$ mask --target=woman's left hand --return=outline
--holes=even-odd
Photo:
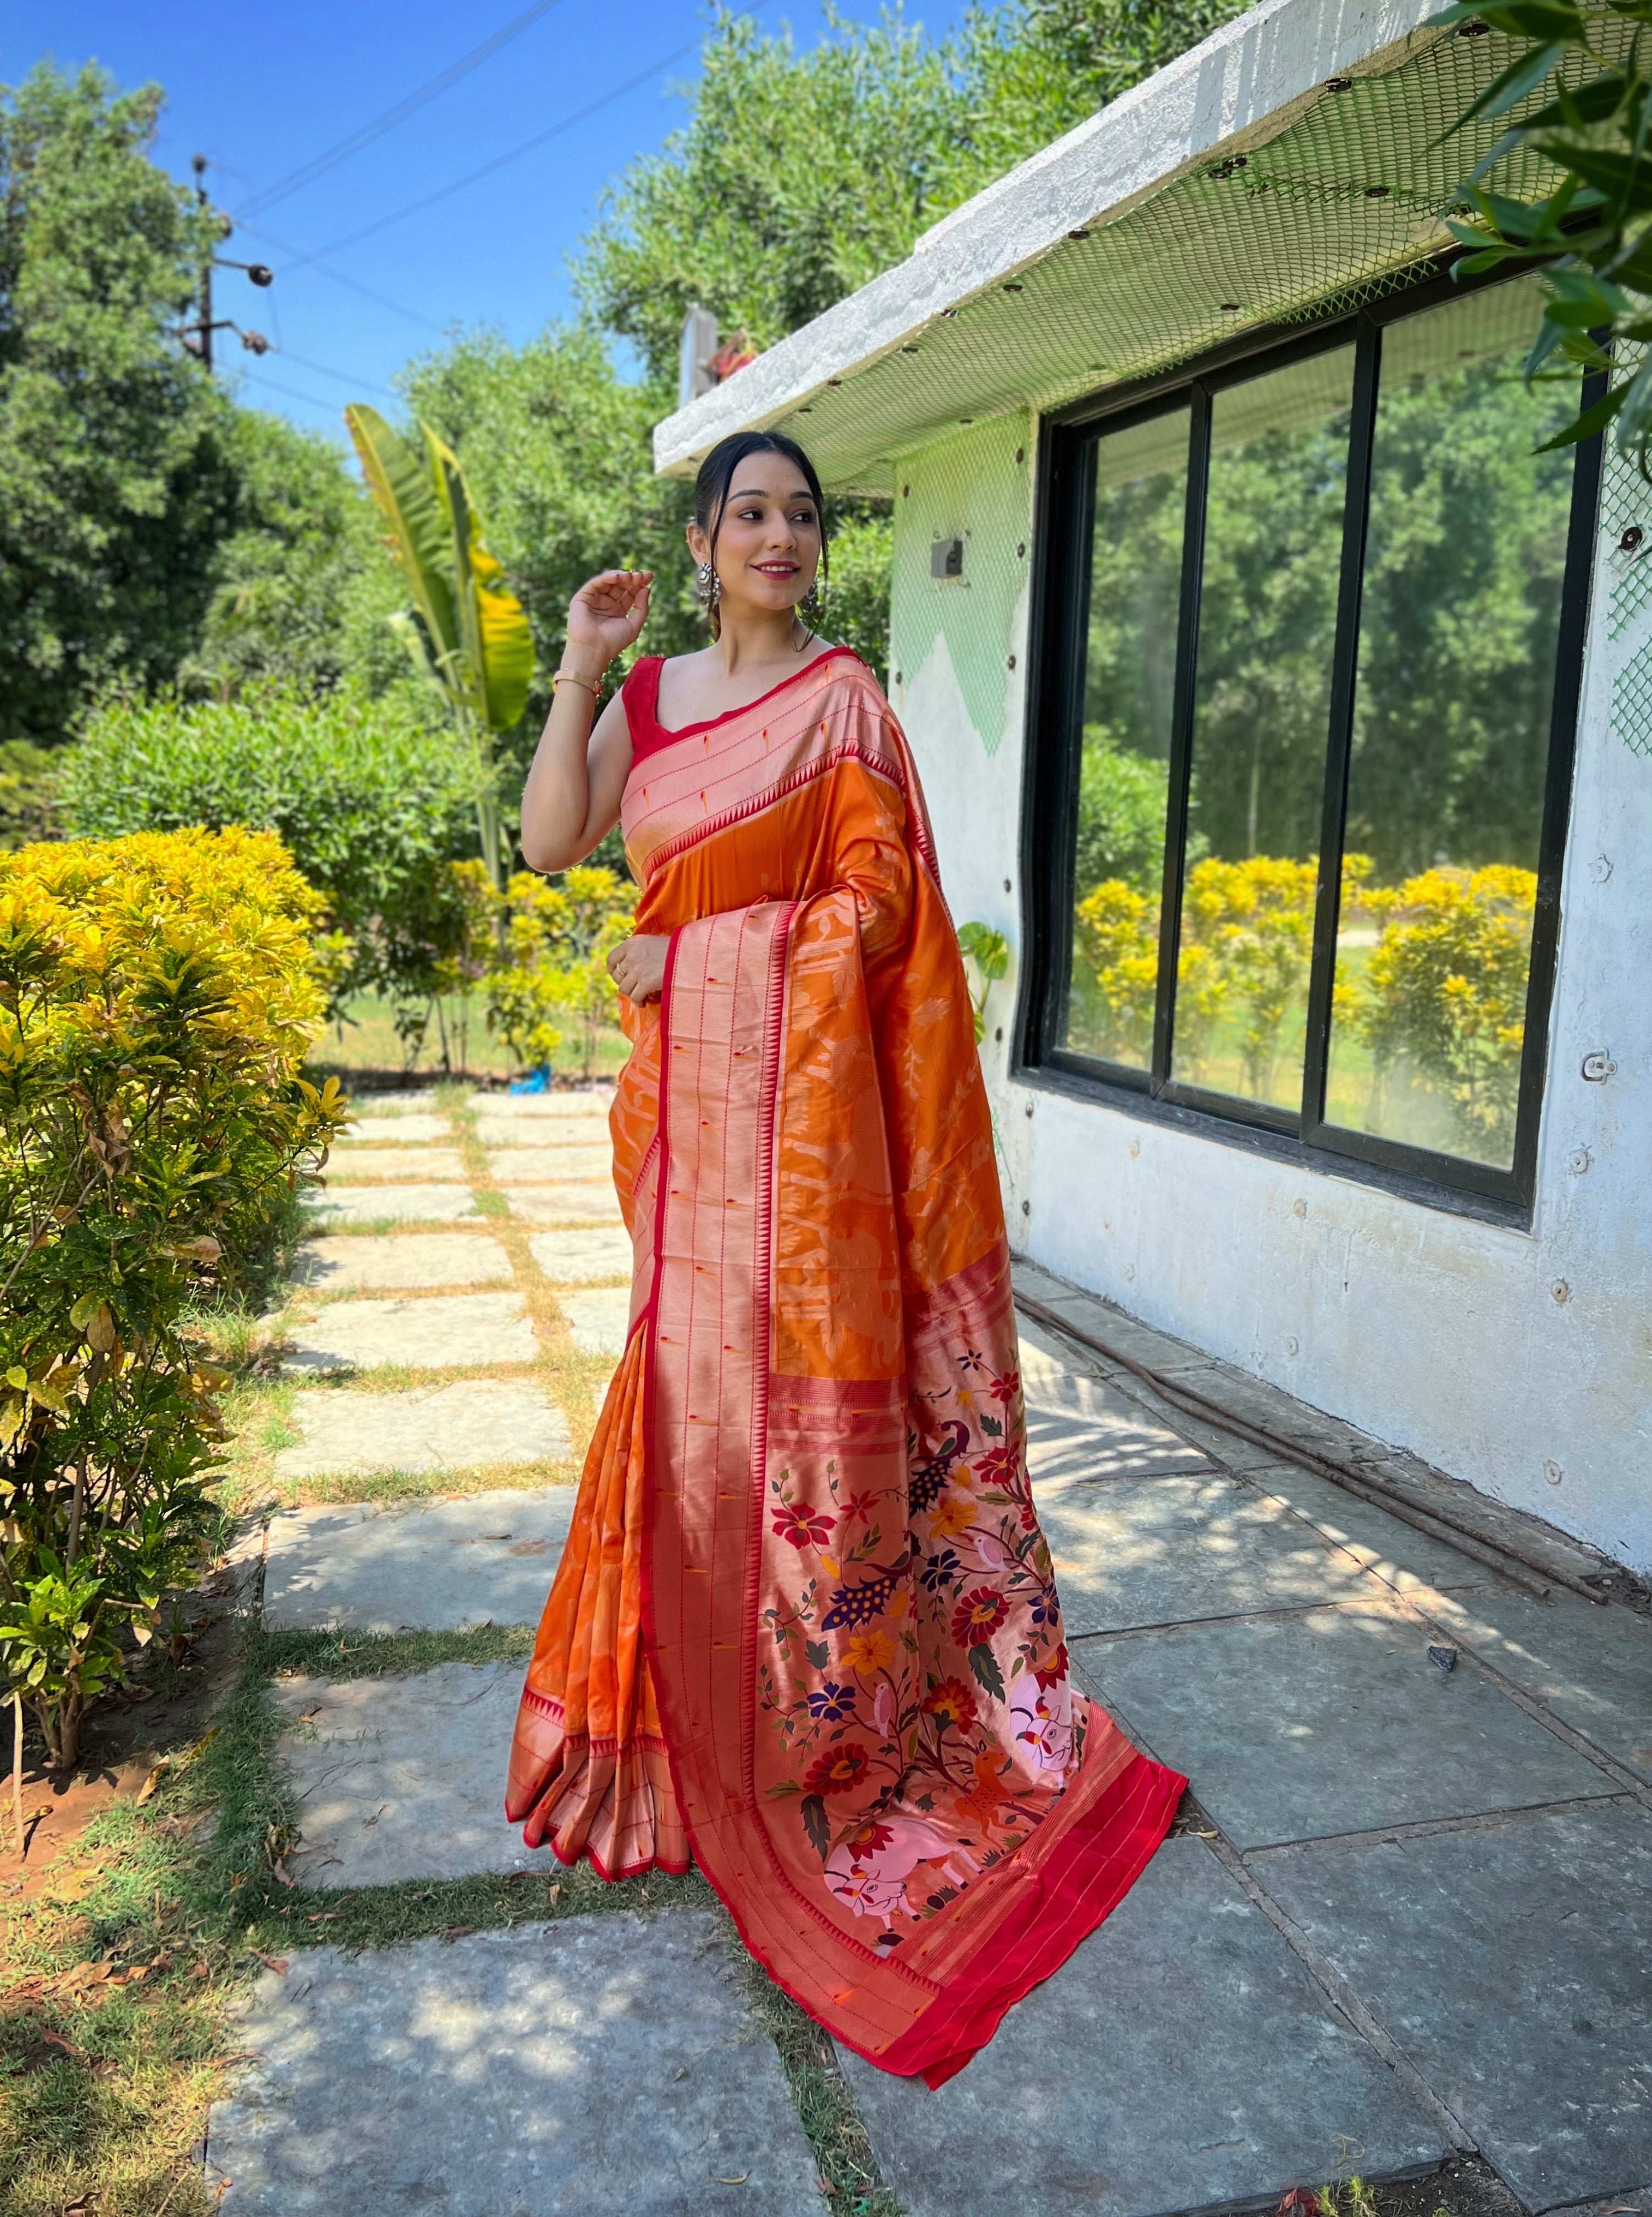
[[[636,935],[619,944],[607,957],[607,968],[620,992],[636,1005],[659,999],[662,992],[667,957],[670,943],[669,935]]]

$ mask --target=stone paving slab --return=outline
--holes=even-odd
[[[1399,1496],[1575,1578],[1611,1572],[1609,1563],[1551,1526],[1358,1430],[1355,1426],[1296,1399],[1285,1385],[1258,1379],[1155,1328],[1020,1258],[1014,1263],[1015,1286],[1125,1354],[1245,1417],[1263,1423],[1291,1443],[1339,1455]],[[1094,1362],[1150,1410],[1162,1407],[1172,1427],[1230,1468],[1249,1471],[1278,1465],[1280,1450],[1243,1441],[1230,1431],[1156,1402],[1151,1388],[1098,1354]]]
[[[1359,1565],[1287,1514],[1282,1504],[1259,1498],[1248,1487],[1221,1473],[1167,1474],[1038,1492],[1039,1516],[1051,1550],[1068,1637],[1130,1627],[1177,1623],[1353,1598],[1367,1590],[1365,1574]]]
[[[558,1091],[545,1094],[519,1096],[496,1092],[478,1092],[471,1096],[470,1105],[480,1118],[506,1121],[534,1123],[584,1118],[607,1118],[613,1096],[612,1089],[590,1091]]]
[[[593,1148],[603,1151],[602,1175],[608,1174],[612,1158],[612,1141],[607,1117],[582,1116],[562,1118],[503,1119],[484,1116],[478,1121],[477,1133],[483,1145],[491,1150],[542,1151],[563,1159]]]
[[[353,1113],[359,1117],[398,1116],[409,1112],[435,1110],[436,1096],[434,1086],[427,1084],[376,1091],[353,1091],[348,1095]]]
[[[391,1148],[361,1146],[338,1151],[330,1156],[325,1174],[330,1189],[337,1184],[376,1181],[405,1181],[411,1178],[425,1183],[462,1180],[466,1176],[463,1157],[457,1148],[424,1146]]]
[[[1541,1700],[1559,1717],[1648,1781],[1652,1781],[1652,1623],[1620,1605],[1599,1606],[1560,1591],[1544,1602],[1517,1593],[1488,1591],[1454,1600],[1433,1611],[1439,1621],[1526,1692]]]
[[[341,1139],[347,1147],[361,1141],[377,1146],[449,1142],[453,1137],[449,1120],[440,1115],[410,1111],[398,1114],[358,1114],[346,1127]]]
[[[553,1147],[609,1144],[610,1129],[609,1104],[604,1102],[599,1109],[583,1108],[571,1113],[550,1110],[528,1115],[503,1114],[484,1109],[478,1113],[476,1129],[486,1146]]]
[[[512,1293],[435,1295],[425,1299],[361,1300],[327,1306],[314,1319],[293,1325],[283,1367],[289,1372],[327,1372],[399,1364],[415,1368],[449,1368],[529,1362],[537,1357],[537,1343],[521,1295]]]
[[[622,1229],[604,1228],[534,1234],[528,1244],[534,1260],[552,1284],[576,1285],[602,1278],[623,1276],[628,1282],[633,1272],[634,1251],[630,1235]]]
[[[479,1664],[453,1662],[411,1676],[330,1682],[305,1677],[280,1681],[274,1689],[278,1705],[294,1724],[281,1740],[280,1755],[296,1802],[301,1843],[285,1860],[300,1883],[327,1888],[356,1887],[546,1867],[549,1850],[530,1850],[503,1814],[502,1791],[524,1673],[522,1662]]]
[[[1394,1842],[1281,1851],[1258,1858],[1257,1876],[1347,1979],[1525,2204],[1535,2212],[1610,2194],[1652,2177],[1652,1814],[1630,1801]]]
[[[1259,1621],[1202,1625],[1117,1639],[1079,1640],[1071,1651],[1083,1680],[1157,1757],[1188,1775],[1201,1805],[1241,1848],[1616,1793],[1616,1784],[1464,1664],[1446,1674],[1428,1659],[1428,1633],[1407,1618],[1361,1604]]]
[[[1041,1494],[1052,1485],[1127,1475],[1211,1470],[1209,1459],[1149,1414],[1106,1380],[1073,1360],[1051,1337],[1023,1320],[1020,1331],[1020,1364],[1027,1422],[1029,1467]]]
[[[1439,2136],[1375,2053],[1330,2011],[1281,1936],[1197,1839],[1167,1841],[1125,1901],[1059,1971],[1008,2013],[991,2045],[936,2093],[841,2053],[885,2178],[912,2217],[976,2217],[1036,2209],[1041,2217],[1145,2217],[1277,2195],[1285,2185],[1341,2174],[1351,2146],[1367,2177],[1425,2166],[1446,2152]]]
[[[305,1194],[305,1204],[312,1221],[327,1226],[367,1226],[381,1221],[415,1222],[445,1222],[477,1218],[481,1213],[468,1186],[452,1183],[367,1186]]]
[[[267,1536],[262,1622],[270,1629],[344,1627],[389,1633],[409,1628],[457,1631],[477,1624],[537,1623],[571,1521],[576,1489],[567,1485],[379,1506],[361,1504],[308,1507],[274,1516]]]
[[[623,1223],[620,1203],[611,1177],[589,1183],[511,1187],[506,1195],[512,1216],[528,1224]]]
[[[1070,1285],[1029,1263],[1016,1260],[1013,1272],[1014,1286],[1074,1323],[1091,1329],[1119,1351],[1162,1371],[1210,1359],[1202,1351]],[[1094,1358],[1103,1369],[1109,1368],[1106,1358],[1098,1355]]]
[[[318,1390],[297,1394],[292,1411],[302,1441],[275,1454],[274,1469],[278,1479],[294,1479],[320,1475],[390,1473],[426,1473],[569,1458],[573,1449],[565,1417],[539,1386],[517,1380],[477,1380],[388,1394]]]
[[[612,1182],[613,1160],[612,1147],[605,1144],[558,1147],[528,1146],[495,1147],[488,1155],[489,1164],[495,1179],[504,1185],[581,1183],[589,1180]]]
[[[631,1291],[627,1287],[558,1294],[558,1304],[568,1321],[576,1346],[582,1353],[617,1356],[624,1353],[628,1336]]]
[[[208,2189],[227,2177],[222,2217],[348,2217],[414,2210],[440,2217],[795,2217],[821,2211],[814,2161],[795,2115],[773,2045],[746,2014],[732,1941],[713,1911],[681,1911],[597,1916],[411,1943],[356,1956],[327,1948],[294,1955],[286,1974],[264,1974],[236,2027],[237,2045],[258,2055],[234,2100],[213,2105],[206,2149]]]
[[[332,1291],[413,1289],[511,1281],[510,1259],[498,1242],[486,1234],[416,1234],[329,1237],[306,1242],[296,1258],[293,1275],[297,1284]]]
[[[1247,1473],[1248,1482],[1283,1500],[1399,1591],[1409,1594],[1444,1592],[1467,1587],[1495,1584],[1496,1574],[1476,1559],[1353,1496],[1330,1481],[1293,1465],[1276,1464]]]

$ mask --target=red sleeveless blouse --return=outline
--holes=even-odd
[[[641,657],[628,672],[620,688],[632,743],[633,763],[663,746],[748,713],[791,684],[796,678],[828,659],[855,651],[840,643],[811,659],[753,702],[742,705],[718,716],[676,729],[667,729],[661,725],[658,715],[659,687],[665,656]]]

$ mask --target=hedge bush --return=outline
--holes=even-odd
[[[213,1392],[225,1381],[188,1344],[182,1320],[204,1291],[247,1276],[289,1213],[300,1170],[319,1164],[342,1113],[336,1086],[321,1094],[297,1074],[325,1011],[311,931],[323,905],[270,834],[230,829],[28,847],[0,857],[0,1689],[34,1708],[54,1767],[73,1763],[85,1707],[121,1674],[122,1633],[146,1640],[167,1593],[187,1581],[213,1516],[205,1482],[220,1435]]]
[[[594,1076],[602,1031],[617,1022],[619,995],[607,967],[608,954],[632,933],[638,891],[632,884],[606,867],[574,867],[548,880],[525,871],[511,877],[502,899],[493,894],[480,862],[455,866],[472,902],[472,942],[489,1028],[502,1039],[519,1065],[528,1069],[546,1065],[563,1042],[564,1022],[576,1028],[585,1078]]]
[[[274,683],[250,689],[231,701],[182,701],[173,696],[109,698],[92,717],[82,742],[69,753],[61,779],[62,803],[71,831],[96,838],[191,826],[248,825],[277,833],[305,878],[324,899],[327,925],[339,936],[331,983],[335,1005],[359,991],[384,991],[413,1030],[465,939],[464,899],[446,863],[475,851],[474,812],[469,761],[446,724],[433,718],[410,688],[374,697],[347,688],[322,696]]]
[[[1381,1128],[1384,1090],[1399,1079],[1443,1102],[1459,1139],[1472,1153],[1496,1160],[1512,1146],[1519,1100],[1537,877],[1519,867],[1436,868],[1389,887],[1373,884],[1369,855],[1344,856],[1341,911],[1342,924],[1375,925],[1375,943],[1363,973],[1337,979],[1335,1011],[1340,1031],[1370,1051],[1372,1128]],[[1317,863],[1259,855],[1239,863],[1206,857],[1189,868],[1177,966],[1176,1043],[1179,1063],[1194,1069],[1221,1026],[1232,1032],[1248,1090],[1266,1098],[1276,1078],[1288,1017],[1303,1004],[1310,963]],[[1139,1064],[1150,1053],[1159,965],[1159,903],[1147,892],[1114,878],[1095,886],[1076,905],[1073,991],[1086,1051]]]

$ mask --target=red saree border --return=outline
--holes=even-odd
[[[824,649],[753,701],[686,726],[667,728],[660,719],[658,710],[659,683],[669,656],[640,657],[633,670],[651,661],[656,666],[650,683],[647,712],[653,730],[639,749],[634,749],[634,759],[650,756],[676,741],[701,736],[742,716],[756,712],[828,662],[847,655],[864,669],[867,667],[854,648],[840,642]]]
[[[892,2045],[874,2056],[840,2032],[835,2035],[880,2067],[899,2075],[921,2075],[933,2091],[965,2067],[993,2037],[1005,2012],[1063,1964],[1127,1894],[1164,1838],[1188,1781],[1160,1767],[1139,1752],[1066,1831],[1043,1866],[1035,1868],[1018,1901],[959,1977],[948,1982],[938,2004]],[[1120,1825],[1124,1835],[1098,1855],[1106,1837]]]
[[[679,1864],[653,1850],[647,1857],[632,1863],[622,1863],[610,1869],[604,1863],[599,1851],[588,1841],[572,1853],[564,1853],[553,1837],[547,1837],[543,1844],[548,1845],[557,1862],[565,1868],[576,1868],[582,1861],[589,1862],[605,1885],[646,1875],[656,1869],[675,1877],[687,1876],[692,1867],[692,1858],[686,1858]]]
[[[601,1755],[618,1755],[623,1746],[637,1746],[663,1752],[667,1745],[663,1736],[645,1732],[637,1732],[623,1744],[616,1734],[564,1733],[564,1745]],[[537,1693],[526,1687],[521,1698],[521,1707],[544,1714],[561,1727],[566,1713],[564,1702]]]

